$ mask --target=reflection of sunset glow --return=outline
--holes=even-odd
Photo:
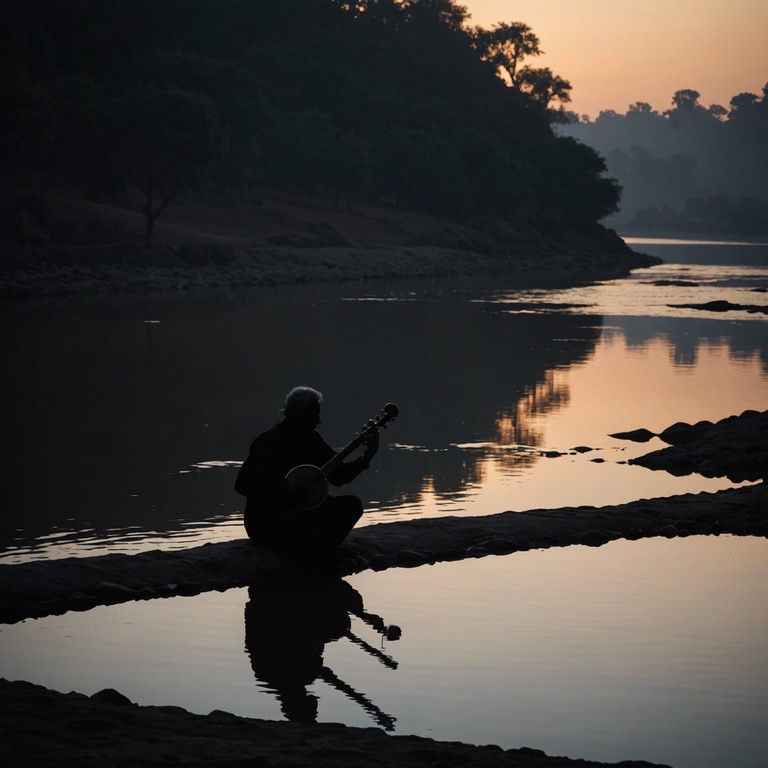
[[[541,434],[532,425],[533,417],[544,415],[567,406],[569,399],[569,393],[566,385],[556,380],[556,371],[548,371],[544,380],[528,388],[516,404],[513,412],[502,412],[497,419],[498,440],[501,445],[524,445],[533,446],[541,444]]]
[[[679,477],[627,465],[627,460],[664,446],[657,438],[644,445],[610,438],[609,434],[644,427],[657,433],[676,422],[716,421],[749,408],[762,410],[768,407],[768,379],[759,350],[731,350],[728,338],[690,338],[685,334],[638,335],[629,324],[621,326],[608,322],[590,359],[548,370],[540,382],[528,387],[512,407],[502,410],[496,420],[496,440],[454,446],[465,454],[462,466],[463,490],[445,492],[434,477],[428,477],[414,506],[382,509],[382,519],[451,514],[489,514],[503,511],[567,506],[619,504],[633,500],[693,492],[719,490],[733,485],[727,478]],[[592,449],[579,454],[572,449],[582,445]]]

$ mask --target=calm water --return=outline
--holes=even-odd
[[[768,602],[764,600],[768,573],[768,541],[724,536],[613,542],[598,549],[577,546],[417,568],[359,574],[342,581],[269,591],[255,588],[107,607],[3,627],[0,631],[0,675],[87,694],[112,686],[141,704],[174,704],[204,714],[216,709],[267,719],[313,719],[471,743],[544,749],[548,754],[613,762],[640,758],[681,768],[762,768],[768,749]],[[398,640],[385,639],[375,627],[396,624],[402,631]]]
[[[748,408],[768,408],[768,338],[766,316],[739,312],[722,315],[667,306],[720,298],[743,304],[768,303],[759,289],[768,288],[768,246],[643,242],[635,247],[661,254],[671,262],[618,280],[566,288],[526,289],[495,279],[394,282],[279,288],[208,295],[3,304],[0,313],[3,514],[0,518],[0,562],[189,546],[241,537],[241,500],[231,486],[254,434],[276,422],[285,392],[296,383],[312,384],[327,395],[322,431],[331,444],[342,446],[389,400],[401,406],[401,417],[386,433],[374,468],[352,487],[364,500],[368,522],[451,514],[471,515],[578,504],[599,505],[729,486],[728,480],[676,478],[625,464],[628,458],[662,446],[657,440],[641,446],[609,438],[609,434],[641,427],[659,431],[677,421],[717,420]],[[673,278],[697,285],[665,287],[652,283]],[[548,450],[567,454],[557,459],[541,455]],[[590,446],[591,452],[573,453],[575,446]]]
[[[662,446],[656,439],[643,446],[616,440],[609,434],[641,427],[658,431],[679,420],[719,419],[743,410],[768,408],[768,336],[765,316],[743,312],[718,315],[668,305],[722,299],[742,304],[767,304],[768,246],[653,242],[636,245],[669,263],[612,282],[531,290],[495,279],[354,284],[146,298],[25,303],[0,306],[3,513],[0,517],[0,562],[190,546],[241,537],[241,502],[231,485],[253,435],[275,422],[284,393],[298,382],[316,386],[327,394],[322,432],[340,447],[387,401],[399,403],[402,417],[387,431],[374,469],[352,487],[365,501],[368,522],[586,504],[597,505],[731,486],[727,479],[677,478],[626,464],[628,458]],[[685,767],[757,768],[767,751],[766,540],[693,537],[560,549],[356,576],[299,590],[246,589],[103,608],[0,628],[0,675],[87,693],[112,686],[140,703],[175,704],[203,714],[217,708],[259,718],[312,717],[452,740],[539,748],[551,753],[602,760],[645,759]],[[403,637],[387,640],[375,627],[400,625]],[[689,286],[656,285],[684,279]]]

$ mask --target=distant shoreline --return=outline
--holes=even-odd
[[[22,298],[229,289],[254,286],[408,278],[428,278],[504,274],[534,285],[552,279],[604,279],[626,275],[633,269],[660,263],[658,258],[633,251],[614,231],[596,225],[588,231],[564,229],[544,233],[526,224],[512,224],[483,216],[461,224],[396,209],[362,204],[340,207],[324,200],[312,205],[262,189],[258,199],[229,206],[182,200],[157,221],[156,236],[148,245],[142,240],[143,218],[137,211],[84,199],[78,188],[65,180],[46,178],[5,183],[0,189],[0,209],[3,221],[3,255],[0,261],[0,294]]]

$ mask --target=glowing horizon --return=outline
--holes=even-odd
[[[669,109],[675,90],[692,89],[699,91],[703,105],[719,104],[727,108],[732,97],[745,91],[760,95],[768,77],[768,48],[764,41],[768,20],[768,4],[759,0],[678,0],[674,5],[661,0],[631,1],[597,0],[457,0],[472,14],[469,23],[487,28],[498,22],[520,21],[528,24],[539,38],[544,54],[528,61],[533,66],[549,68],[572,83],[572,102],[565,108],[594,119],[600,111],[610,109],[624,113],[633,102],[644,101],[660,112]]]

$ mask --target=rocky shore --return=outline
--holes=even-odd
[[[457,223],[385,207],[362,204],[339,206],[330,201],[292,199],[262,190],[256,199],[226,205],[181,199],[158,220],[152,242],[142,240],[143,216],[132,209],[84,199],[79,189],[63,180],[27,179],[0,186],[0,242],[4,249],[0,265],[0,295],[30,297],[107,293],[145,293],[151,291],[192,291],[311,282],[506,274],[532,282],[621,276],[638,267],[658,263],[658,259],[633,252],[616,233],[598,225],[586,232],[563,228],[546,231],[485,217]]]
[[[653,536],[717,535],[722,533],[768,536],[768,486],[764,483],[713,493],[688,494],[674,497],[644,500],[608,507],[575,507],[503,513],[479,517],[451,517],[383,523],[355,529],[338,554],[309,564],[253,545],[246,539],[210,544],[175,552],[154,551],[133,555],[114,554],[95,557],[69,558],[0,566],[0,621],[7,622],[76,610],[87,610],[97,605],[229,589],[259,581],[286,577],[312,578],[321,569],[345,575],[369,569],[422,566],[437,562],[506,554],[530,549],[577,544],[598,546],[619,538],[634,539]]]
[[[352,728],[337,724],[314,724],[280,723],[244,718],[217,710],[204,717],[173,706],[138,706],[111,688],[88,697],[77,693],[58,693],[29,683],[0,680],[0,728],[5,766],[57,766],[61,768],[88,768],[183,765],[203,765],[218,768],[331,768],[393,768],[435,768],[457,766],[464,768],[602,768],[608,763],[548,756],[537,748],[502,749],[496,746],[474,746],[456,742],[448,743],[420,737],[389,735],[377,728]],[[623,761],[620,768],[653,768],[653,763]]]
[[[706,477],[726,477],[733,482],[764,480],[768,477],[768,412],[746,411],[738,416],[728,417],[715,423],[704,421],[692,425],[682,422],[670,426],[658,436],[671,446],[634,459],[629,462],[655,470],[663,470],[675,475],[687,475],[695,472]]]

